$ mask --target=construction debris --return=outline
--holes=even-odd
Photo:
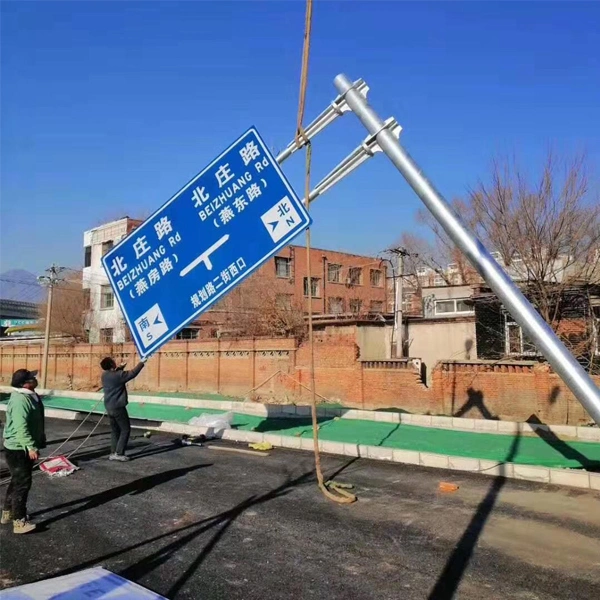
[[[260,442],[258,443],[253,443],[249,444],[249,448],[259,451],[266,451],[271,450],[273,449],[273,445],[271,443],[267,442]]]
[[[454,484],[449,482],[440,482],[438,488],[440,492],[447,493],[451,493],[456,492],[459,488],[458,484]]]

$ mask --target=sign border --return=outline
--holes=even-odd
[[[103,267],[121,311],[128,325],[139,355],[144,358],[154,353],[158,347],[170,340],[177,333],[172,333],[165,342],[163,336],[147,348],[143,349],[139,336],[121,302],[119,294],[115,291],[117,286],[108,265],[108,259],[118,252],[119,248],[135,235],[139,235],[142,229],[159,213],[178,198],[185,190],[195,183],[198,179],[218,162],[235,146],[250,133],[254,133],[264,152],[272,159],[272,163],[292,197],[298,201],[301,216],[307,221],[305,226],[291,234],[287,234],[259,261],[254,264],[252,270],[247,271],[235,281],[231,283],[221,290],[192,315],[174,328],[169,327],[170,331],[178,332],[225,295],[229,290],[238,285],[270,259],[272,255],[288,244],[303,231],[312,225],[312,220],[304,205],[292,187],[284,173],[257,130],[255,126],[251,126],[212,161],[170,198],[156,210],[137,228],[124,238],[106,254],[102,258]]]

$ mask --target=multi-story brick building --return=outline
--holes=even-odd
[[[279,305],[283,307],[292,306],[301,306],[304,313],[308,311],[309,288],[312,299],[312,309],[314,314],[361,314],[386,312],[387,293],[386,288],[386,270],[380,259],[315,248],[311,249],[311,277],[309,283],[306,248],[298,246],[288,246],[258,271],[250,283],[274,292]]]
[[[253,328],[250,322],[267,321],[274,315],[278,315],[283,322],[292,312],[299,316],[308,314],[309,292],[311,296],[313,314],[338,316],[378,315],[389,312],[390,296],[394,291],[386,284],[387,274],[385,264],[377,258],[315,248],[311,249],[311,276],[308,275],[306,247],[292,245],[285,248],[265,264],[252,276],[200,319],[206,333],[214,335],[218,331],[222,333],[234,333]]]
[[[306,248],[299,246],[288,246],[258,269],[251,277],[231,292],[227,297],[201,316],[198,321],[178,334],[179,339],[194,339],[198,337],[211,337],[227,332],[242,334],[249,321],[248,315],[260,314],[268,316],[269,311],[287,311],[301,316],[308,313],[308,295],[311,294],[313,314],[347,315],[363,315],[387,313],[394,294],[386,283],[387,278],[385,265],[380,259],[329,250],[311,248],[311,277],[307,273]],[[126,217],[84,232],[84,252],[83,289],[89,299],[88,329],[91,342],[120,343],[130,339],[123,316],[116,302],[101,262],[102,256],[142,222]]]

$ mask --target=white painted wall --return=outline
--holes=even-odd
[[[101,308],[101,290],[103,285],[110,285],[102,264],[102,246],[104,242],[112,241],[116,245],[121,239],[127,235],[130,219],[125,218],[102,225],[97,228],[84,232],[83,239],[84,248],[91,245],[91,266],[83,269],[83,289],[90,289],[90,309],[87,326],[90,331],[90,343],[100,343],[100,329],[113,328],[113,343],[123,343],[126,339],[126,327],[122,313],[115,299],[112,308]]]
[[[436,364],[442,360],[473,360],[477,358],[475,327],[475,317],[458,319],[454,318],[439,319],[435,318],[409,320],[405,328],[409,344],[409,356],[421,358],[426,369],[428,385],[431,381],[431,374]]]

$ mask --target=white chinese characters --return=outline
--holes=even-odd
[[[124,261],[124,257],[118,256],[112,260],[111,267],[114,276],[117,277],[126,271],[128,265]]]
[[[190,297],[190,301],[194,309],[200,308],[202,304],[217,294],[223,286],[233,282],[246,268],[246,264],[244,259],[240,257],[211,281],[207,283],[199,290]]]
[[[205,187],[201,187],[197,186],[194,190],[192,195],[192,199],[194,202],[194,207],[197,208],[201,207],[202,204],[210,199],[210,196],[205,192]]]
[[[165,236],[172,232],[173,230],[171,223],[167,216],[163,216],[154,226],[154,228],[158,237],[158,240],[161,240]]]
[[[150,247],[147,242],[146,236],[144,235],[137,238],[136,242],[132,245],[137,259],[141,259],[146,253],[150,251]]]
[[[234,174],[232,173],[228,162],[219,167],[215,174],[218,183],[220,188],[221,188],[230,181],[234,178]]]
[[[248,166],[252,161],[260,156],[260,150],[253,141],[249,141],[240,151],[240,155],[243,161],[245,166]]]

